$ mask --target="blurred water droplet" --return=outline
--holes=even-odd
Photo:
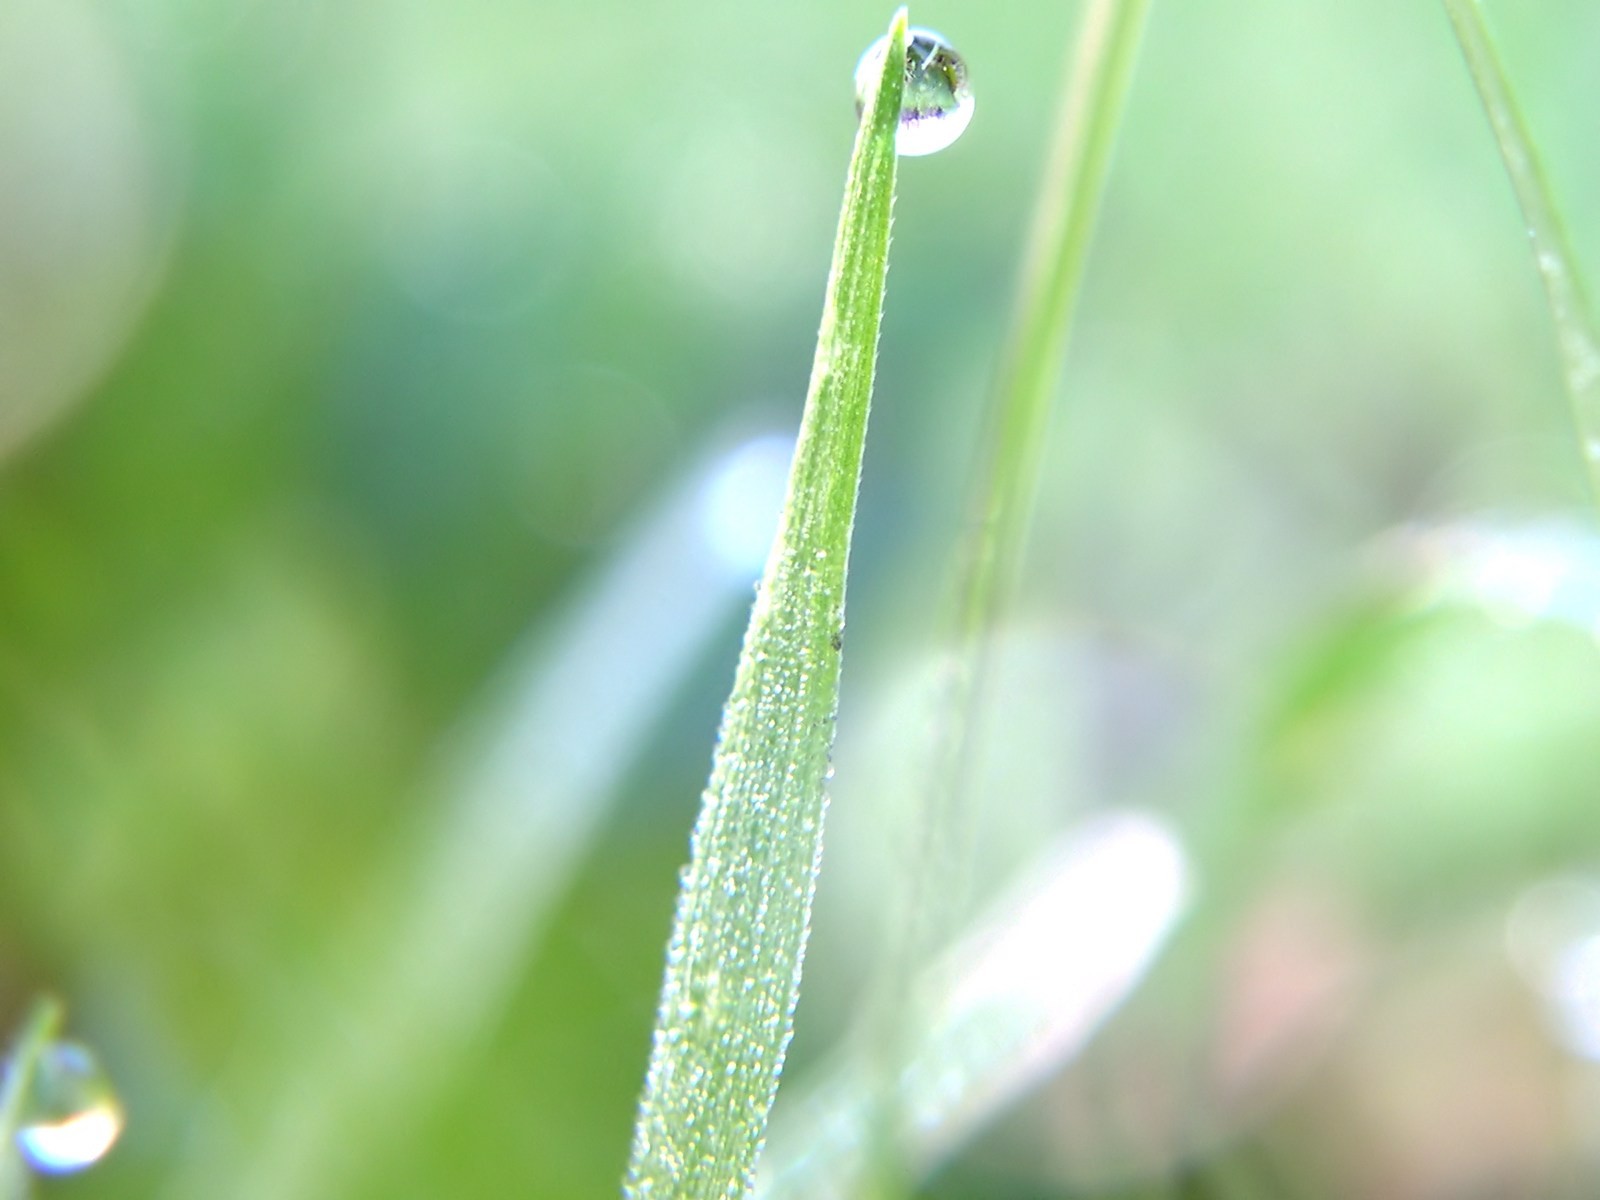
[[[951,145],[963,134],[972,119],[975,103],[964,61],[942,35],[927,29],[913,28],[908,31],[905,89],[896,144],[900,156],[920,156],[935,153]],[[881,70],[888,43],[887,35],[878,39],[863,55],[854,73],[858,116]]]
[[[75,1042],[57,1041],[46,1047],[35,1065],[30,1097],[16,1136],[17,1145],[29,1164],[38,1171],[54,1174],[71,1173],[92,1165],[104,1156],[120,1135],[123,1125],[123,1110],[106,1075],[91,1050]]]

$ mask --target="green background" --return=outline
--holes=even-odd
[[[888,11],[850,4],[13,0],[0,9],[0,1014],[12,1023],[37,989],[57,990],[120,1084],[131,1124],[107,1163],[42,1195],[159,1196],[184,1164],[217,1162],[211,1195],[232,1196],[285,1095],[259,1082],[339,1024],[346,945],[385,925],[385,879],[439,815],[438,764],[521,640],[550,627],[705,451],[738,433],[798,423],[852,128],[851,71]],[[941,1196],[1093,1195],[1166,1174],[1204,1190],[1406,1197],[1545,1193],[1594,1169],[1595,1078],[1558,1050],[1500,946],[1506,906],[1534,879],[1593,866],[1600,848],[1600,660],[1582,629],[1428,602],[1395,535],[1471,518],[1589,517],[1550,326],[1510,190],[1444,14],[1436,5],[1219,3],[1154,5],[1073,336],[981,796],[983,886],[1087,808],[1132,800],[1168,813],[1200,860],[1202,910],[1124,1022],[943,1177]],[[1077,7],[1021,1],[912,10],[964,52],[978,102],[972,129],[949,152],[901,164],[888,304],[854,560],[835,811],[841,853],[825,875],[794,1063],[801,1071],[852,1018],[874,950],[855,921],[909,853],[861,822],[911,739],[890,712],[927,657]],[[646,1054],[669,911],[742,622],[736,603],[643,736],[610,749],[626,776],[541,936],[515,942],[516,977],[444,1061],[417,1045],[417,1102],[401,1122],[337,1113],[338,1197],[614,1195]],[[1233,1106],[1197,1105],[1259,922],[1282,911],[1296,945],[1306,904],[1351,971],[1322,1050]],[[1600,262],[1600,14],[1585,0],[1491,11],[1582,262]],[[1113,1097],[1117,1121],[1076,1117],[1079,1093]],[[1269,955],[1272,979],[1308,973]]]

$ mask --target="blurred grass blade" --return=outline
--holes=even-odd
[[[1055,138],[1023,257],[1024,270],[1011,337],[991,409],[993,423],[980,466],[975,519],[958,573],[957,629],[970,645],[989,631],[1015,575],[1037,488],[1043,445],[1113,148],[1150,0],[1090,0],[1066,68],[1066,89],[1057,118]]]
[[[1566,383],[1580,445],[1596,501],[1600,504],[1600,340],[1581,280],[1577,262],[1531,136],[1519,108],[1478,0],[1443,0],[1483,104],[1524,218],[1557,332]]]
[[[990,408],[991,424],[978,466],[973,517],[955,572],[950,664],[934,713],[935,742],[924,835],[929,841],[912,883],[911,930],[906,951],[912,961],[894,970],[900,976],[935,948],[956,916],[962,873],[950,857],[964,840],[958,819],[967,766],[967,749],[986,672],[989,637],[1015,579],[1037,489],[1047,426],[1109,163],[1150,0],[1090,0],[1069,56],[1052,150],[1023,257],[1023,276],[1009,345]]]
[[[682,886],[669,950],[650,1064],[642,1095],[626,1189],[634,1197],[713,1198],[742,1196],[748,1191],[791,1033],[818,862],[840,667],[847,565],[885,286],[896,163],[895,142],[903,96],[907,15],[902,7],[891,23],[882,76],[862,112],[849,171],[813,368],[782,521],[750,620]]]
[[[563,613],[530,632],[512,653],[494,694],[455,734],[440,769],[438,815],[399,849],[374,914],[334,940],[347,971],[343,979],[302,982],[290,1028],[240,1039],[247,1050],[207,1106],[213,1112],[237,1111],[255,1100],[265,1111],[262,1128],[205,1129],[162,1194],[172,1200],[212,1197],[221,1178],[234,1200],[291,1200],[352,1193],[453,1075],[476,1035],[499,1016],[551,913],[610,811],[622,776],[671,698],[748,597],[779,510],[792,439],[768,434],[706,457],[661,499]]]
[[[985,918],[975,923],[934,969],[921,973],[915,1035],[901,1040],[906,1056],[894,1063],[893,1082],[898,1098],[895,1136],[910,1184],[934,1170],[1001,1109],[1074,1058],[1140,982],[1189,904],[1191,866],[1177,834],[1160,817],[1128,810],[1097,815],[1057,839]],[[860,1181],[872,1163],[876,1084],[864,1055],[846,1053],[797,1097],[786,1092],[773,1125],[771,1147],[763,1168],[762,1200],[841,1200],[865,1194]]]
[[[912,856],[903,890],[903,926],[885,958],[874,1000],[880,1024],[869,1051],[878,1055],[878,1109],[861,1117],[872,1127],[875,1194],[896,1197],[909,1189],[900,1131],[905,1122],[898,1071],[918,1050],[909,1041],[923,1025],[908,984],[963,922],[968,874],[962,853],[972,842],[967,802],[970,749],[991,652],[990,637],[1014,582],[1037,488],[1048,421],[1114,144],[1149,7],[1149,0],[1090,0],[1069,51],[1051,151],[1022,260],[1023,270],[1010,339],[990,405],[990,426],[979,456],[972,520],[954,570],[947,660],[930,708],[930,745],[921,779],[919,851]]]
[[[989,639],[1014,580],[1037,489],[1046,430],[1109,163],[1150,0],[1090,0],[1069,53],[1052,149],[1023,256],[1023,273],[1010,342],[990,407],[991,424],[978,466],[972,522],[955,570],[948,665],[933,704],[933,745],[925,780],[923,849],[912,865],[904,942],[890,955],[884,1001],[886,1032],[904,1028],[902,983],[941,945],[961,916],[965,874],[959,848],[969,843],[963,811],[970,745],[990,653]]]
[[[17,1147],[17,1136],[40,1057],[50,1043],[58,1037],[63,1019],[63,1010],[59,1000],[46,996],[36,1000],[30,1009],[5,1057],[3,1075],[0,1079],[0,1200],[22,1200],[29,1195],[29,1173]]]

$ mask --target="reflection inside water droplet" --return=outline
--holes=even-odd
[[[18,1147],[30,1165],[38,1171],[55,1174],[75,1172],[91,1165],[101,1159],[118,1138],[123,1126],[123,1112],[109,1081],[91,1050],[77,1043],[59,1040],[46,1047],[36,1063],[24,1117],[15,1137]]]
[[[929,29],[915,28],[908,31],[905,89],[896,144],[900,156],[921,156],[937,152],[957,141],[971,121],[975,106],[965,63],[945,38]],[[870,46],[859,62],[854,75],[858,116],[880,73],[889,40],[885,35]]]

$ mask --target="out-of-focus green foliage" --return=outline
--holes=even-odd
[[[709,444],[735,431],[797,424],[852,121],[851,68],[882,17],[836,1],[772,9],[762,54],[749,54],[751,9],[734,3],[373,5],[17,0],[0,7],[0,1024],[11,1030],[36,990],[55,990],[121,1085],[130,1125],[107,1163],[42,1195],[158,1196],[200,1143],[248,1148],[275,1116],[251,1059],[309,1029],[357,1040],[336,1006],[351,931],[382,926],[389,868],[442,807],[428,780],[515,644],[553,621]],[[1505,953],[1507,914],[1530,884],[1595,869],[1600,665],[1580,614],[1534,577],[1513,604],[1435,586],[1462,524],[1583,510],[1584,477],[1515,203],[1443,12],[1370,0],[1317,9],[1225,1],[1154,6],[1088,273],[1000,696],[986,736],[980,883],[991,887],[1082,810],[1131,801],[1165,812],[1192,841],[1202,905],[1146,988],[1078,1063],[1061,1071],[933,1185],[944,1196],[1128,1189],[1154,1178],[1297,1180],[1306,1195],[1453,1195],[1488,1186],[1535,1194],[1593,1168],[1586,1075]],[[790,1072],[814,1064],[856,1010],[895,847],[880,835],[933,618],[918,599],[943,581],[981,399],[993,369],[1073,12],[1030,1],[917,10],[967,58],[979,104],[972,128],[949,152],[905,165],[861,514],[830,844]],[[419,1048],[419,1106],[399,1122],[341,1113],[342,1197],[614,1195],[645,1059],[672,894],[738,639],[734,619],[630,760],[615,812],[492,1015],[443,1067]],[[1584,0],[1490,11],[1581,263],[1600,263],[1596,14]]]
[[[1445,6],[1494,135],[1528,229],[1529,243],[1544,287],[1560,349],[1575,426],[1597,499],[1600,503],[1600,333],[1589,305],[1581,267],[1568,240],[1557,202],[1544,171],[1535,140],[1521,114],[1480,0],[1446,0]]]

